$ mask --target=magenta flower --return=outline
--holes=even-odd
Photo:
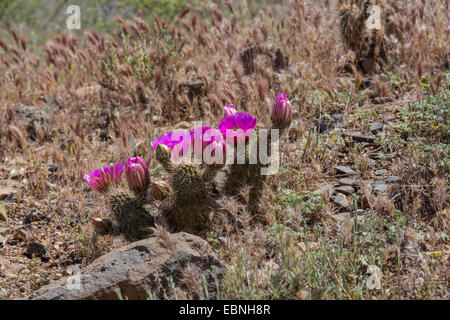
[[[191,142],[191,134],[184,130],[180,130],[173,132],[168,132],[154,139],[152,143],[153,148],[156,150],[159,144],[165,145],[172,150],[179,144],[182,143],[180,153],[181,154],[176,156],[182,156],[186,154],[190,150]]]
[[[124,165],[119,161],[116,165],[112,164],[106,166],[102,169],[92,171],[88,174],[84,175],[85,182],[89,185],[95,190],[101,193],[107,192],[111,186],[119,184],[124,170]]]
[[[283,129],[288,128],[292,121],[292,110],[291,105],[285,94],[279,94],[276,99],[275,103],[272,109],[272,113],[271,118],[273,124],[278,128]]]
[[[231,105],[226,105],[224,108],[225,117],[227,117],[233,115],[237,113],[237,111],[234,105],[230,104]]]
[[[221,120],[218,128],[222,134],[225,138],[227,142],[234,138],[234,144],[236,144],[239,137],[244,137],[246,141],[253,131],[257,123],[257,119],[252,117],[250,114],[247,114],[240,112],[228,117]]]
[[[146,191],[150,183],[150,178],[146,161],[142,157],[138,156],[136,157],[127,159],[126,168],[126,176],[129,189],[136,193],[140,193]]]
[[[190,134],[193,142],[197,141],[197,139],[202,142],[202,150],[208,145],[218,139],[222,139],[223,140],[221,133],[217,129],[205,126],[202,126],[204,127],[194,129],[189,131]]]
[[[205,148],[208,148],[207,151],[208,156],[214,157],[218,148],[222,148],[222,154],[226,153],[225,152],[225,146],[226,144],[221,132],[218,129],[205,126],[203,127],[196,128],[190,131],[191,136],[193,140],[194,148],[198,148],[198,145],[202,147],[198,150],[193,151],[199,152],[203,155]],[[201,141],[201,144],[198,142]]]
[[[184,140],[185,132],[184,130],[178,130],[180,131],[172,132],[168,132],[154,139],[152,143],[153,148],[156,150],[158,144],[162,144],[167,146],[172,150],[178,144]],[[174,134],[177,133],[177,135]]]

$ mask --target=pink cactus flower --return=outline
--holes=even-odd
[[[92,171],[88,174],[84,175],[84,179],[86,183],[90,186],[96,191],[102,193],[107,192],[111,186],[119,184],[124,170],[124,166],[121,161],[116,164],[111,164],[108,166],[106,166],[102,169]]]
[[[227,117],[221,120],[218,128],[221,132],[227,142],[232,141],[236,144],[238,139],[241,137],[247,141],[249,137],[253,131],[257,123],[257,119],[252,117],[250,114],[246,114],[241,112],[237,112],[236,114]]]

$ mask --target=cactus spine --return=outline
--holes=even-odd
[[[109,201],[112,212],[117,223],[114,227],[114,231],[121,233],[129,240],[138,240],[147,237],[150,233],[150,228],[154,226],[155,221],[153,215],[146,211],[143,207],[145,203],[143,195],[132,196],[124,191],[116,190],[111,193]]]

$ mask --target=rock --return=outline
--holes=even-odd
[[[363,135],[358,133],[354,133],[348,132],[343,134],[350,137],[351,137],[353,141],[358,142],[374,143],[376,140],[376,136],[373,135],[369,136]]]
[[[24,269],[20,272],[23,274],[29,274],[31,271],[27,268]]]
[[[10,229],[6,227],[0,227],[0,235],[1,235],[5,233]]]
[[[330,198],[334,191],[333,185],[329,184],[327,185],[325,185],[318,189],[313,192],[313,193],[322,195],[322,196],[327,198],[328,199]]]
[[[376,176],[380,176],[385,175],[388,171],[385,169],[378,169],[380,170],[376,170],[375,173]]]
[[[17,229],[14,234],[13,239],[16,240],[23,241],[27,239],[27,235],[28,236],[26,231],[22,229]]]
[[[9,239],[5,242],[10,245],[17,245],[20,241],[21,240],[13,239]]]
[[[25,267],[25,265],[20,263],[11,263],[7,269],[6,268],[5,274],[17,274],[21,272]]]
[[[383,124],[379,122],[373,122],[370,126],[370,131],[374,134],[382,130],[383,128]]]
[[[37,242],[30,242],[27,246],[25,252],[22,254],[29,258],[33,258],[33,256],[41,258],[42,261],[48,261],[49,259],[49,255],[48,255],[46,247],[44,245]]]
[[[359,182],[354,179],[350,178],[341,178],[343,179],[339,179],[338,182],[340,185],[347,186],[352,186],[356,187],[359,186]]]
[[[81,269],[80,265],[70,265],[63,273],[63,275],[70,276],[75,274],[81,271]]]
[[[375,73],[376,69],[376,62],[374,58],[369,57],[365,57],[360,60],[359,61],[359,65],[362,70],[364,73],[365,74],[370,74]]]
[[[333,197],[332,198],[333,202],[342,208],[345,209],[349,208],[350,204],[347,198],[344,194],[339,193]]]
[[[6,208],[3,202],[0,202],[0,221],[3,221],[8,222],[8,218],[6,210]]]
[[[57,112],[61,110],[65,109],[65,105],[61,102],[61,99],[50,94],[46,94],[39,98],[44,102],[43,107],[43,109],[48,112]]]
[[[215,288],[213,268],[216,268],[219,279],[224,271],[224,266],[211,250],[207,242],[196,236],[182,232],[168,235],[166,241],[159,237],[153,237],[128,244],[102,256],[73,276],[60,279],[35,291],[27,299],[41,300],[118,299],[115,289],[120,289],[122,296],[131,299],[146,299],[149,289],[157,298],[164,299],[164,290],[167,295],[171,295],[172,290],[168,286],[167,277],[171,276],[176,289],[186,289],[184,282],[183,271],[189,265],[193,266],[198,269],[197,275],[204,274],[208,282],[208,288],[213,296]]]
[[[47,216],[36,209],[30,209],[32,210],[28,210],[25,214],[24,221],[23,219],[24,224],[29,224],[33,222],[40,221],[48,221],[49,219]]]
[[[382,193],[386,193],[387,191],[387,185],[383,183],[378,183],[376,184],[375,184],[373,189],[375,192]]]
[[[15,194],[16,196],[17,191],[16,189],[9,187],[0,187],[0,201],[5,200],[5,199],[13,197]]]
[[[336,166],[335,168],[337,172],[341,174],[352,175],[356,175],[356,171],[355,171],[349,167],[345,166]]]
[[[347,195],[353,194],[355,191],[353,187],[349,186],[340,186],[335,189],[336,191],[344,194]]]
[[[246,48],[239,53],[240,57],[244,70],[245,74],[248,75],[254,72],[255,68],[254,64],[254,60],[257,54],[258,49],[254,46],[253,46]]]
[[[396,176],[390,176],[386,177],[385,181],[388,183],[396,183],[400,181],[400,177]]]
[[[44,133],[51,128],[52,114],[53,113],[49,113],[38,107],[32,106],[26,106],[22,104],[18,104],[14,107],[15,115],[19,127],[27,132],[31,140],[36,140],[38,131],[43,129]],[[48,131],[46,136],[49,137]]]

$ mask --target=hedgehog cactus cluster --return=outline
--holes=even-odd
[[[248,210],[253,213],[257,213],[259,209],[260,198],[262,193],[267,175],[261,174],[261,169],[268,166],[260,161],[253,164],[251,163],[249,146],[247,143],[245,150],[245,162],[241,164],[235,163],[229,167],[227,178],[225,183],[224,192],[232,196],[238,197],[243,201],[248,201],[247,206]],[[285,94],[279,94],[276,99],[275,103],[272,108],[271,117],[271,124],[267,126],[255,126],[257,123],[245,118],[236,119],[236,115],[232,117],[224,119],[219,126],[223,129],[230,127],[230,121],[233,126],[244,127],[254,126],[255,134],[259,139],[262,129],[267,129],[267,145],[264,147],[269,157],[271,150],[270,146],[272,141],[279,138],[290,125],[292,121],[292,108],[290,103]],[[246,184],[250,190],[246,200],[240,191]],[[272,129],[278,129],[278,136],[272,138]],[[258,143],[257,148],[251,152],[258,154],[262,146]],[[261,142],[263,140],[257,139]]]
[[[115,230],[131,239],[139,239],[146,236],[150,227],[154,225],[154,216],[145,210],[143,206],[154,201],[163,201],[161,214],[175,230],[181,230],[199,234],[208,229],[211,215],[215,208],[215,193],[227,194],[242,199],[241,192],[242,187],[248,185],[250,192],[247,205],[249,210],[254,213],[258,213],[258,206],[266,176],[261,173],[261,169],[268,164],[250,160],[252,153],[258,152],[261,145],[257,145],[257,150],[250,150],[250,140],[256,137],[259,142],[264,141],[268,145],[263,147],[270,154],[270,145],[274,138],[271,129],[279,129],[276,139],[288,128],[292,120],[292,112],[291,105],[284,93],[277,96],[271,115],[271,125],[263,126],[257,124],[257,119],[250,114],[238,111],[234,105],[224,106],[224,117],[217,128],[199,127],[187,132],[182,130],[166,133],[154,139],[152,146],[155,150],[156,158],[168,175],[167,181],[151,181],[146,161],[141,157],[128,158],[125,167],[121,162],[96,170],[85,176],[85,180],[94,190],[109,195],[109,203],[116,225],[105,219],[95,218],[93,222],[97,230]],[[223,170],[226,165],[225,180],[220,188],[214,182],[218,172]],[[125,172],[129,193],[119,187],[121,176]],[[268,129],[267,140],[258,139],[262,129]]]
[[[94,218],[93,223],[96,230],[100,233],[117,233],[124,234],[127,239],[131,240],[135,240],[143,238],[149,234],[149,228],[154,226],[154,216],[145,210],[143,206],[146,202],[146,191],[150,184],[150,178],[147,165],[145,161],[142,157],[137,156],[133,158],[129,158],[125,166],[120,162],[106,166],[102,169],[92,171],[84,176],[85,181],[92,189],[109,197],[109,204],[115,223],[110,219],[106,218]],[[126,178],[130,192],[124,189],[120,185],[121,179],[125,171]]]

